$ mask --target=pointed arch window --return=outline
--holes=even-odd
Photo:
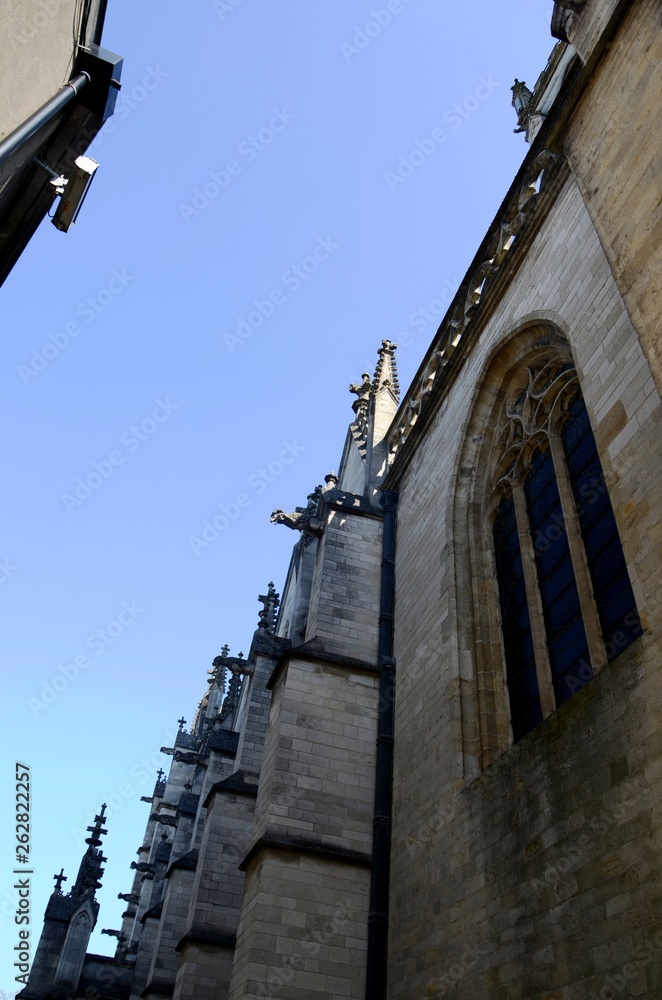
[[[504,425],[496,447],[490,513],[513,740],[519,740],[572,695],[641,634],[641,626],[596,445],[573,365],[557,357],[525,370],[505,406]]]

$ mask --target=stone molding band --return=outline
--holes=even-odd
[[[345,863],[350,865],[371,868],[372,860],[370,854],[354,850],[336,847],[285,835],[281,836],[266,835],[258,840],[250,849],[238,866],[241,871],[246,871],[254,859],[266,850],[281,851],[313,857],[335,862]]]

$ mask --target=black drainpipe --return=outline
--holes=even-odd
[[[380,680],[376,750],[376,780],[373,825],[373,842],[367,960],[366,1000],[385,1000],[386,990],[390,851],[392,812],[392,796],[394,725],[395,662],[393,655],[395,584],[396,515],[398,496],[394,491],[385,491],[379,500],[384,512],[378,652],[378,663]]]
[[[89,72],[83,71],[74,77],[30,117],[0,141],[0,165],[4,162],[34,136],[41,128],[58,114],[65,106],[76,98],[81,91],[90,81]]]

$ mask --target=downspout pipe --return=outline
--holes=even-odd
[[[102,35],[107,7],[107,0],[100,0],[98,7],[98,10],[94,34],[92,40],[93,44],[101,45]]]
[[[40,108],[13,131],[0,141],[0,166],[4,163],[38,132],[41,128],[51,120],[68,104],[77,97],[82,90],[90,81],[90,75],[84,71],[75,76]]]
[[[373,841],[367,959],[366,1000],[385,1000],[386,991],[389,891],[394,735],[395,661],[393,654],[394,648],[396,518],[398,495],[394,491],[385,491],[379,500],[384,512],[378,647],[379,695],[376,755],[376,773],[373,824]]]

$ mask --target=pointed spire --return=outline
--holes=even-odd
[[[94,895],[95,890],[101,887],[101,878],[105,871],[101,866],[107,859],[99,848],[102,836],[108,833],[103,827],[105,816],[106,804],[104,803],[99,814],[95,816],[93,825],[86,828],[91,834],[86,840],[88,847],[82,859],[76,880],[72,889],[72,896]]]
[[[105,817],[106,803],[103,803],[101,809],[101,813],[94,817],[94,826],[89,826],[85,829],[91,833],[90,837],[86,838],[85,842],[89,845],[97,848],[101,843],[100,837],[107,834],[107,830],[102,828]]]
[[[215,684],[220,690],[224,690],[227,673],[227,660],[230,649],[229,645],[224,644],[221,650],[221,654],[215,657],[212,663],[212,668],[207,672],[210,674],[208,683],[211,685]]]
[[[277,614],[277,609],[280,603],[280,597],[276,592],[273,582],[269,582],[267,595],[259,595],[258,600],[264,605],[262,610],[259,613],[259,619],[258,628],[274,634]]]
[[[233,671],[228,687],[229,688],[220,711],[213,721],[222,724],[227,718],[233,714],[238,706],[242,683],[242,677],[238,671]]]
[[[383,389],[388,388],[398,401],[400,390],[395,357],[395,351],[398,345],[388,340],[383,340],[382,345],[378,352],[378,360],[372,386],[373,396]]]

